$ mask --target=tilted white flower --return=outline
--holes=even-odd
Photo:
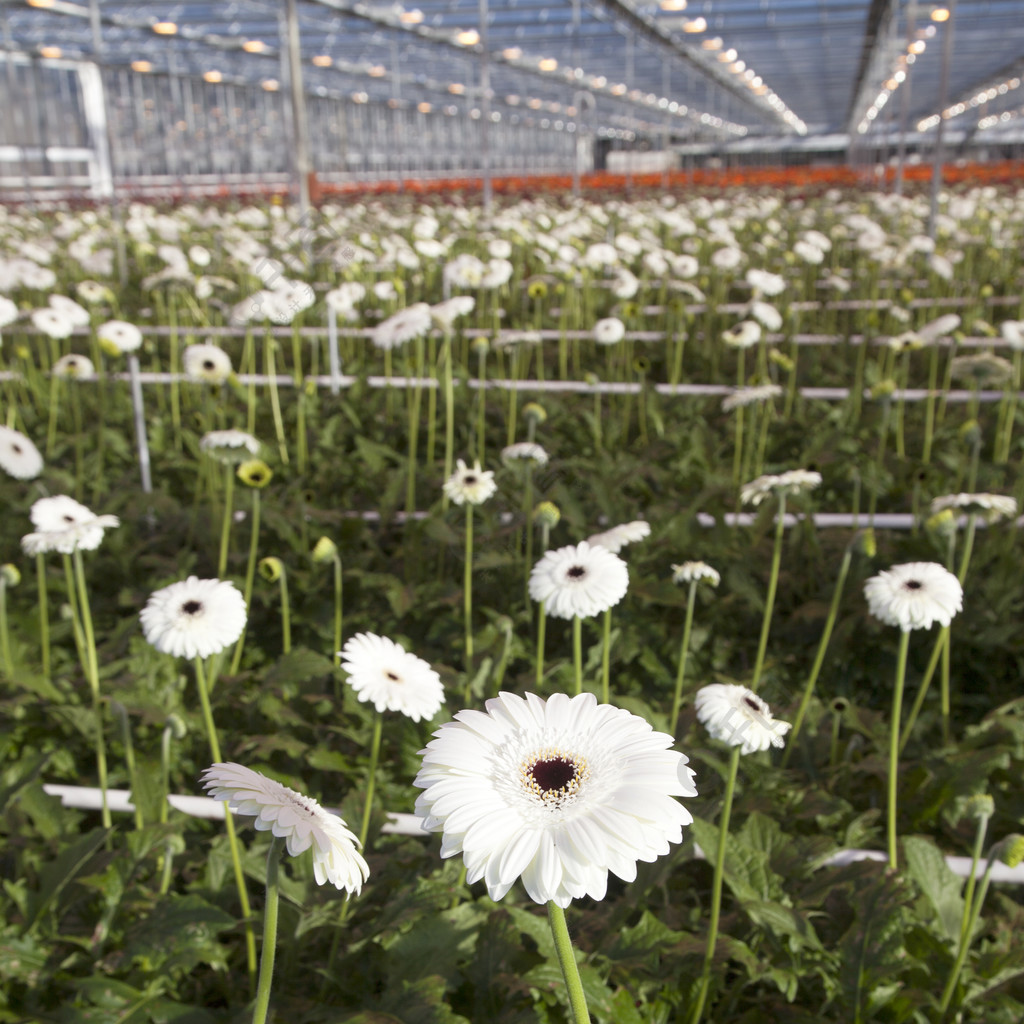
[[[244,630],[247,618],[246,604],[242,595],[231,582],[217,579],[201,579],[192,576],[152,593],[140,616],[146,640],[163,653],[191,658],[205,658],[236,642]]]
[[[936,621],[943,626],[948,626],[955,614],[962,609],[963,589],[956,576],[937,563],[917,562],[897,565],[872,577],[865,582],[864,589],[870,613],[887,625],[898,626],[904,633],[914,629],[929,629]]]
[[[213,798],[227,801],[232,813],[255,816],[254,828],[284,839],[289,855],[296,856],[312,848],[314,876],[318,886],[328,881],[339,889],[358,894],[369,873],[368,865],[357,849],[358,839],[347,827],[343,819],[322,807],[317,801],[237,763],[216,763],[202,773],[201,782]]]
[[[545,466],[548,461],[548,455],[542,446],[533,442],[517,442],[502,449],[501,456],[503,462],[507,464],[518,462],[529,462],[538,466]]]
[[[682,826],[692,823],[692,816],[676,798],[697,795],[687,757],[671,749],[673,737],[654,731],[646,721],[619,708],[599,703],[592,694],[554,694],[548,699],[503,693],[485,703],[485,711],[464,710],[437,731],[423,753],[423,765],[413,784],[422,790],[414,808],[428,831],[442,831],[441,857],[463,854],[469,883],[484,879],[491,899],[500,900],[520,876],[531,900],[566,908],[572,899],[605,897],[609,871],[626,882],[635,880],[637,861],[651,862],[682,840]]]
[[[361,633],[348,640],[340,652],[341,667],[349,676],[348,681],[360,701],[373,703],[377,711],[398,711],[417,721],[434,718],[444,701],[444,691],[439,675],[426,661],[407,651],[399,644],[388,638],[369,633]]]
[[[741,487],[741,504],[759,505],[767,496],[797,494],[815,488],[821,484],[822,478],[819,472],[799,469],[787,471],[781,474],[766,474]]]
[[[783,735],[791,728],[791,724],[775,720],[767,703],[746,687],[733,684],[711,684],[700,689],[695,696],[695,707],[698,720],[705,726],[712,737],[731,746],[739,747],[744,755],[774,747],[782,747],[784,743]]]
[[[43,458],[34,443],[25,434],[6,426],[0,425],[0,467],[10,476],[20,480],[28,480],[37,477],[43,469]]]
[[[961,493],[937,497],[931,502],[930,513],[934,515],[946,509],[978,514],[991,524],[1001,518],[1009,518],[1017,515],[1018,508],[1016,498],[988,493]]]
[[[625,335],[625,326],[619,318],[610,317],[596,321],[593,330],[593,337],[598,344],[607,345],[615,344],[623,339]]]
[[[565,619],[594,617],[621,601],[628,588],[628,569],[624,561],[604,547],[594,546],[584,541],[576,545],[570,545],[547,552],[532,569],[528,585],[530,596],[534,601],[544,602],[546,614]]]
[[[143,339],[142,333],[138,327],[127,322],[114,320],[105,323],[98,328],[96,333],[101,346],[108,354],[115,355],[133,352],[141,347]]]
[[[223,383],[231,376],[232,368],[230,356],[221,348],[212,344],[194,344],[186,347],[182,355],[182,363],[185,374],[194,381],[217,384]]]
[[[764,402],[779,397],[783,394],[782,386],[771,384],[754,386],[738,388],[723,399],[721,407],[723,412],[729,412],[737,408],[745,407],[760,402]]]
[[[443,490],[447,497],[457,505],[467,503],[478,506],[491,497],[498,490],[494,478],[494,471],[483,471],[478,460],[471,468],[460,458],[457,462],[457,468],[443,486]]]
[[[208,431],[200,440],[199,449],[222,461],[233,462],[245,461],[248,456],[258,455],[261,448],[260,442],[252,434],[236,429]]]
[[[722,340],[728,345],[735,348],[749,348],[755,345],[760,341],[762,334],[761,325],[755,321],[745,320],[736,325],[722,334]]]
[[[53,375],[63,379],[88,380],[95,377],[95,368],[91,359],[83,355],[72,353],[61,357],[53,364],[52,371]]]
[[[645,521],[639,520],[616,526],[606,531],[595,534],[587,538],[587,543],[593,546],[600,546],[617,555],[625,545],[640,541],[649,536],[651,531],[650,525]]]
[[[426,303],[418,302],[392,315],[374,328],[371,339],[376,348],[387,350],[393,349],[415,338],[425,335],[430,329],[432,325],[431,307]]]
[[[96,515],[89,509],[69,496],[57,495],[38,499],[30,509],[30,519],[37,530],[24,536],[21,542],[23,550],[30,555],[54,552],[70,554],[77,550],[95,550],[103,540],[104,530],[119,527],[119,519],[112,515]]]
[[[695,582],[706,582],[716,588],[720,582],[720,575],[718,571],[703,561],[688,561],[681,564],[672,564],[672,582],[677,584]]]

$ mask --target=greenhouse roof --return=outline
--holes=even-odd
[[[965,132],[1008,126],[1021,113],[1024,46],[1019,0],[960,0],[949,8],[913,0],[689,0],[643,4],[627,0],[581,0],[553,3],[536,0],[410,0],[406,5],[365,0],[296,0],[304,86],[311,93],[349,95],[355,100],[454,107],[478,117],[486,81],[494,109],[518,108],[601,125],[608,131],[670,132],[674,139],[713,136],[763,138],[791,135],[813,140],[830,133],[860,133],[901,123],[923,132],[937,127],[943,107]],[[247,81],[273,90],[287,82],[285,27],[288,4],[245,0],[197,3],[168,0],[9,0],[0,10],[5,50],[36,55],[100,60],[146,72],[167,71],[206,76],[208,81]],[[942,104],[943,50],[951,43],[948,85]]]

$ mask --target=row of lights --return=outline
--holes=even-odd
[[[893,94],[905,82],[908,72],[908,68],[916,62],[917,57],[925,52],[928,40],[934,36],[936,31],[935,25],[929,25],[917,32],[917,38],[907,45],[905,52],[898,57],[892,74],[886,81],[858,125],[856,130],[860,134],[865,134]],[[949,20],[950,12],[948,8],[939,6],[932,9],[930,17],[934,23],[943,23]],[[919,123],[918,130],[923,130]]]
[[[1022,83],[1021,78],[1015,76],[1003,82],[980,91],[966,101],[961,101],[948,107],[939,114],[934,114],[920,121],[916,127],[919,132],[927,131],[939,124],[940,120],[953,118],[1020,87]],[[984,124],[991,119],[987,117],[979,121],[979,127],[990,127],[992,124]],[[999,115],[992,115],[999,121]]]

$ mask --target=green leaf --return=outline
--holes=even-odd
[[[201,962],[218,967],[226,967],[226,949],[216,938],[219,933],[236,925],[235,918],[195,894],[184,895],[170,894],[150,914],[129,931],[125,941],[126,950],[137,964],[147,970],[168,973],[187,973]]]
[[[962,881],[948,866],[942,853],[930,839],[913,836],[904,838],[903,845],[908,872],[920,887],[931,904],[946,937],[955,943],[959,939],[964,903],[961,893]]]
[[[335,669],[332,660],[323,655],[303,647],[295,647],[287,654],[282,656],[276,663],[267,670],[264,676],[264,685],[278,689],[286,686],[305,683],[311,678],[317,678],[331,675]]]
[[[402,1024],[471,1024],[466,1018],[452,1011],[445,1001],[446,984],[443,978],[436,976],[426,976],[413,981],[406,980],[387,986],[380,1010],[386,1015],[385,1020],[393,1020]]]
[[[55,861],[49,863],[40,870],[40,888],[29,895],[28,903],[29,915],[26,924],[26,931],[30,931],[38,925],[43,915],[71,880],[83,869],[106,839],[109,831],[101,828],[91,831],[74,842],[61,853]]]
[[[458,964],[465,962],[473,955],[479,929],[488,916],[487,912],[472,903],[463,903],[450,911],[421,917],[409,930],[384,945],[400,977],[413,978],[429,975],[442,977],[453,986],[458,978]]]

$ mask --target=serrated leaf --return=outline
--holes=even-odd
[[[125,941],[126,950],[144,969],[161,971],[165,973],[188,972],[201,963],[225,966],[226,950],[216,938],[219,933],[236,925],[235,918],[195,894],[181,895],[171,894],[163,899],[150,914],[129,931]]]
[[[303,647],[297,647],[281,657],[264,675],[264,684],[276,688],[293,684],[301,684],[313,678],[331,675],[334,670],[333,661],[323,655]]]
[[[964,905],[961,893],[962,881],[949,867],[942,853],[932,841],[922,837],[913,836],[904,838],[903,845],[908,872],[917,883],[935,910],[938,921],[946,938],[956,942],[959,937]]]
[[[56,860],[49,863],[40,870],[40,888],[31,893],[28,900],[29,915],[26,925],[26,931],[30,931],[38,925],[43,915],[55,901],[68,883],[80,873],[106,839],[109,831],[101,828],[92,831],[83,836],[62,851]]]
[[[446,984],[443,978],[433,975],[412,981],[403,980],[386,988],[380,1009],[386,1014],[394,1014],[393,1019],[404,1024],[471,1024],[466,1018],[454,1012],[445,1001]]]

